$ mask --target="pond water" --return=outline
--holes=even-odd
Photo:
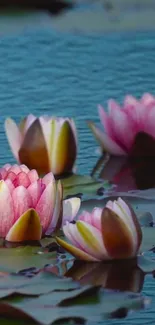
[[[1,165],[7,162],[14,162],[5,136],[3,123],[6,117],[11,116],[17,120],[31,112],[38,115],[45,114],[74,117],[77,124],[79,135],[79,148],[77,164],[77,169],[80,174],[90,174],[98,158],[98,154],[96,150],[98,146],[89,129],[87,126],[86,121],[91,119],[98,123],[97,104],[101,103],[106,106],[106,101],[110,98],[114,98],[121,102],[126,94],[130,94],[138,96],[145,92],[151,92],[155,94],[155,33],[140,33],[122,34],[99,36],[87,36],[58,33],[49,29],[34,30],[32,29],[13,36],[6,36],[0,39],[0,105],[1,109],[0,130],[0,161]],[[106,320],[103,324],[154,324],[155,294],[155,279],[149,274],[145,280],[142,291],[143,294],[152,298],[152,304],[145,310],[139,311],[121,320]]]

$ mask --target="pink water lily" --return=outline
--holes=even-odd
[[[26,165],[12,165],[8,164],[1,168],[0,169],[0,236],[7,239],[5,240],[17,242],[28,240],[38,240],[46,234],[51,234],[54,230],[58,229],[68,221],[72,221],[76,215],[80,207],[80,198],[71,198],[73,199],[62,201],[63,193],[62,186],[60,181],[56,182],[52,173],[50,172],[40,179],[36,170],[30,170]]]
[[[68,222],[63,228],[64,234],[72,244],[72,245],[57,237],[57,242],[70,253],[74,256],[79,259],[90,261],[97,261],[130,258],[137,255],[142,239],[142,233],[140,225],[136,216],[132,209],[125,201],[118,197],[118,200],[113,202],[109,200],[103,209],[95,207],[91,214],[85,210],[80,216],[75,224],[70,223]]]
[[[106,111],[100,104],[98,108],[100,119],[102,124],[104,128],[104,132],[103,132],[91,122],[89,124],[90,127],[97,140],[98,140],[103,151],[105,151],[113,155],[129,155],[133,145],[136,135],[140,132],[144,132],[150,135],[155,139],[155,97],[148,93],[145,93],[140,100],[138,100],[132,96],[126,96],[122,108],[115,100],[109,100],[108,105],[108,114]]]
[[[40,174],[47,173],[51,171],[54,175],[59,175],[64,173],[68,173],[72,171],[76,159],[77,149],[77,133],[75,124],[73,119],[65,118],[56,118],[52,117],[42,116],[38,118],[30,113],[18,126],[11,118],[6,119],[5,124],[5,128],[8,140],[13,153],[18,162],[25,164],[31,169],[36,169]]]

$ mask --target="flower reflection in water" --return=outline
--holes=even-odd
[[[108,263],[84,262],[76,260],[71,268],[64,274],[66,277],[70,277],[77,281],[78,280],[82,285],[89,284],[96,285],[100,285],[107,289],[117,290],[124,291],[130,291],[136,293],[141,292],[143,285],[145,275],[142,270],[138,267],[136,259],[114,262]]]
[[[76,281],[80,282],[81,285],[88,285],[101,286],[106,289],[117,290],[123,292],[127,291],[128,292],[138,293],[142,291],[145,275],[145,273],[138,267],[137,260],[138,259],[124,260],[109,262],[99,262],[101,263],[93,262],[88,262],[77,260],[66,260],[62,261],[58,264],[47,268],[48,271],[55,274],[59,276],[63,276],[71,278]]]
[[[94,167],[92,171],[91,176],[99,175],[99,178],[107,180],[113,184],[117,186],[115,191],[126,191],[139,189],[142,190],[151,188],[155,187],[155,140],[147,134],[143,133],[139,133],[136,138],[132,149],[131,156],[127,157],[109,156],[105,155],[101,156]]]

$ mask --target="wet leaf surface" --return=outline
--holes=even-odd
[[[141,296],[136,294],[124,293],[120,293],[100,290],[96,287],[91,289],[87,287],[86,288],[78,289],[70,292],[51,294],[41,296],[38,298],[34,298],[26,301],[14,302],[12,298],[12,300],[2,301],[0,307],[0,314],[3,310],[3,316],[7,311],[7,316],[11,315],[11,317],[15,314],[23,318],[29,317],[29,318],[37,321],[38,323],[47,325],[57,320],[65,320],[77,318],[82,320],[101,321],[105,318],[110,317],[115,313],[121,308],[125,308],[127,310],[137,310],[143,308],[145,305],[145,299]]]
[[[109,185],[108,184],[107,182],[99,181],[94,178],[93,178],[90,176],[79,175],[73,174],[72,176],[65,178],[61,180],[63,184],[64,190],[64,198],[72,196],[77,196],[77,194],[81,197],[84,195],[94,196],[95,195],[103,195],[104,189],[105,188]]]
[[[0,272],[17,272],[23,269],[29,268],[32,267],[39,268],[43,268],[46,264],[50,264],[55,263],[55,260],[56,256],[55,252],[51,253],[47,253],[42,250],[41,248],[37,247],[20,247],[16,248],[0,248]]]
[[[16,293],[24,295],[39,295],[43,294],[48,293],[55,290],[69,290],[74,289],[79,287],[78,283],[74,282],[70,279],[64,279],[57,276],[48,272],[42,272],[32,278],[27,278],[17,275],[9,275],[5,277],[0,278],[0,298],[2,298],[10,295]]]

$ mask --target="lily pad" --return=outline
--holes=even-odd
[[[139,221],[141,225],[141,226],[148,227],[153,226],[154,221],[153,218],[152,214],[149,212],[145,212],[145,213],[138,215]]]
[[[68,196],[75,196],[78,194],[82,195],[81,196],[85,194],[88,194],[92,196],[96,195],[99,190],[103,190],[102,191],[108,186],[108,182],[100,181],[96,180],[96,179],[89,176],[83,175],[78,175],[74,174],[74,175],[68,177],[61,180],[63,184],[64,192],[64,198]]]
[[[5,278],[0,278],[0,298],[5,298],[3,297],[9,296],[13,294],[31,295],[34,296],[43,294],[48,293],[55,290],[69,290],[79,288],[79,284],[75,282],[68,278],[64,279],[57,276],[48,272],[42,272],[32,278],[25,278],[17,275],[12,275],[4,277]]]
[[[0,314],[5,314],[12,317],[16,315],[22,317],[22,319],[29,317],[29,319],[37,321],[40,324],[48,325],[56,321],[60,320],[77,319],[84,320],[97,321],[101,322],[104,318],[113,317],[114,313],[116,318],[117,316],[116,312],[123,308],[125,309],[127,314],[128,310],[135,310],[143,308],[145,305],[146,299],[138,294],[121,293],[108,291],[99,290],[96,287],[91,289],[87,287],[85,289],[72,291],[63,293],[59,292],[54,294],[43,295],[38,298],[31,299],[18,302],[14,302],[13,299],[8,301],[2,300],[0,306]],[[90,303],[90,297],[93,297],[92,301]]]
[[[42,268],[47,264],[54,264],[56,260],[56,253],[45,253],[41,248],[37,247],[30,247],[26,246],[28,247],[11,248],[5,249],[7,248],[0,248],[0,272],[18,272],[23,269],[29,268],[31,267]]]
[[[143,272],[146,273],[151,273],[155,271],[155,259],[148,258],[145,256],[139,256],[138,259],[138,265]]]
[[[142,243],[140,248],[140,252],[145,252],[149,250],[152,250],[155,246],[155,227],[142,227],[142,232],[143,236]]]

